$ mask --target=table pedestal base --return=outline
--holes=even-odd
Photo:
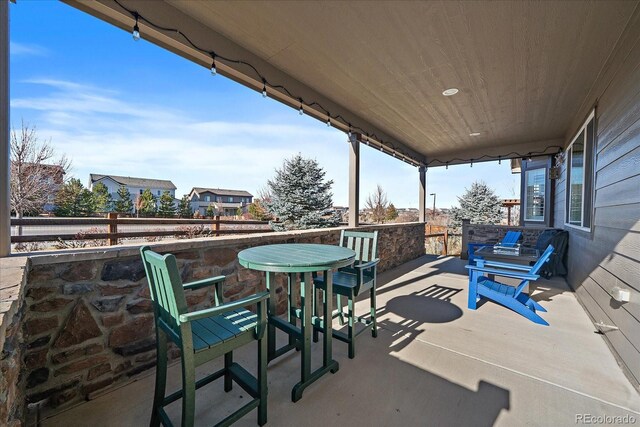
[[[312,313],[314,288],[312,275],[309,271],[302,274],[300,288],[301,308],[295,307],[295,298],[293,294],[294,283],[296,279],[296,274],[289,274],[288,281],[288,300],[287,321],[276,316],[276,309],[275,274],[267,271],[267,285],[271,295],[269,303],[268,348],[268,362],[295,349],[301,352],[301,381],[294,386],[291,394],[293,403],[301,399],[304,389],[328,372],[334,373],[339,370],[339,363],[332,359],[332,315],[332,284],[331,275],[328,271],[323,274],[328,278],[323,293],[323,317],[330,320],[325,322]],[[311,345],[314,323],[322,324],[324,336],[323,343],[323,366],[311,373]],[[288,344],[276,349],[276,327],[289,335]],[[298,318],[301,322],[301,327],[297,327]]]
[[[338,361],[332,360],[328,366],[324,366],[318,369],[310,374],[306,381],[302,381],[296,384],[292,389],[291,398],[294,403],[301,399],[303,391],[306,387],[310,385],[322,376],[328,372],[335,373],[339,370],[339,366]]]

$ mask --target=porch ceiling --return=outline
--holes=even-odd
[[[211,2],[167,0],[161,3],[138,0],[120,0],[121,4],[162,26],[180,29],[198,45],[224,56],[245,60],[255,66],[269,81],[287,87],[295,97],[269,91],[272,96],[298,109],[297,97],[321,103],[333,116],[342,115],[348,122],[378,136],[381,141],[419,161],[466,159],[489,155],[536,152],[553,145],[561,145],[575,115],[588,101],[593,85],[638,3],[626,1],[592,2],[282,2]],[[134,20],[113,0],[65,0],[68,3],[130,31]],[[180,36],[147,28],[141,20],[142,37],[209,67],[212,59],[190,47]],[[262,83],[248,66],[219,62],[219,72],[261,91]],[[453,86],[461,91],[453,97],[443,97],[442,91]],[[326,121],[320,108],[304,108],[310,114]]]

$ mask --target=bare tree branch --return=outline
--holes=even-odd
[[[64,155],[56,159],[56,154],[49,140],[41,142],[38,137],[35,126],[22,122],[20,131],[12,129],[10,146],[11,156],[11,165],[10,192],[11,208],[19,218],[28,213],[37,213],[41,212],[45,204],[52,201],[59,187],[63,183],[65,174],[70,170],[71,163]]]
[[[385,219],[388,202],[386,194],[382,187],[378,184],[376,189],[373,193],[368,196],[365,202],[365,208],[369,210],[373,221],[378,223],[382,223]]]

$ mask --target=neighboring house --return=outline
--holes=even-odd
[[[65,172],[63,167],[56,165],[51,165],[41,164],[40,167],[46,177],[46,183],[50,190],[43,208],[44,212],[53,212],[56,206],[54,202],[56,194],[62,185],[63,185]]]
[[[397,208],[396,210],[399,215],[402,214],[413,214],[418,215],[419,211],[417,208]],[[441,211],[441,209],[436,209],[439,211]]]
[[[245,212],[248,205],[252,203],[253,195],[246,191],[242,190],[235,190],[212,188],[206,188],[194,187],[189,194],[189,199],[194,213],[198,211],[200,215],[205,216],[207,208],[211,205],[217,214],[223,216],[235,216],[239,207]]]
[[[121,185],[124,185],[129,191],[131,195],[131,199],[135,206],[136,198],[143,193],[145,189],[149,189],[158,201],[164,191],[169,191],[170,195],[174,198],[174,203],[178,203],[175,199],[175,194],[176,186],[169,180],[152,179],[144,178],[116,176],[114,175],[90,174],[89,189],[92,190],[94,185],[98,183],[102,183],[106,186],[114,201],[119,199],[117,192]]]

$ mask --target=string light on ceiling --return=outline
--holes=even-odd
[[[353,125],[341,115],[333,115],[317,101],[310,102],[294,95],[285,86],[278,84],[273,84],[266,79],[255,66],[247,61],[226,57],[205,49],[197,45],[184,33],[178,29],[164,27],[153,22],[136,11],[128,9],[117,0],[113,0],[120,8],[128,13],[134,20],[134,25],[132,31],[132,38],[137,41],[141,38],[139,22],[144,21],[145,25],[161,32],[177,34],[185,40],[187,44],[195,50],[212,57],[210,71],[213,76],[218,74],[217,66],[220,61],[249,68],[262,84],[262,97],[268,97],[267,86],[275,91],[279,91],[290,98],[299,102],[298,114],[303,115],[306,111],[309,115],[313,109],[322,111],[327,118],[326,122],[328,126],[334,126],[344,131],[347,127],[349,135],[354,131],[361,134],[368,147],[377,145],[381,152],[386,153],[385,146],[391,146],[389,153],[413,166],[428,166],[434,164],[445,164],[440,159],[432,159],[428,162],[416,160],[402,151],[397,149],[390,143],[385,141],[374,133],[367,132],[363,128]],[[503,158],[524,158],[525,155],[515,152],[498,155],[484,155],[477,158],[465,159],[455,158],[446,160],[447,169],[450,162],[470,163],[472,167],[474,161],[485,160],[496,160],[500,163]],[[557,148],[562,153],[562,146],[550,146],[539,152],[531,152],[527,154],[527,158],[534,156],[547,154],[548,149]],[[455,88],[444,90],[443,95],[447,96],[456,95],[460,91]]]
[[[134,41],[136,41],[140,40],[140,35],[138,23],[139,15],[136,13],[134,13],[135,24],[134,25],[132,32],[132,36]]]
[[[217,73],[217,69],[215,59],[216,56],[215,53],[212,53],[212,64],[210,69],[212,77],[213,75],[214,77]]]

